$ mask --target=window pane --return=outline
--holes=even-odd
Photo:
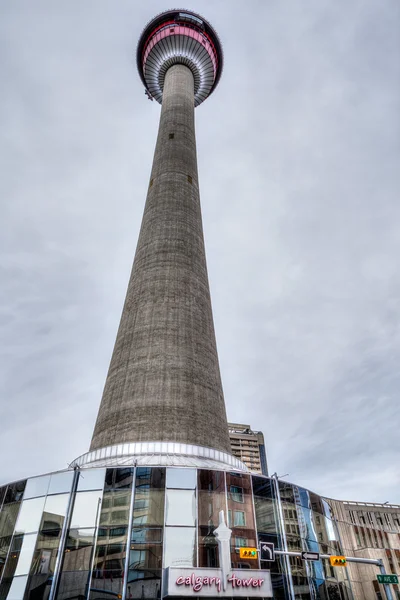
[[[24,500],[31,498],[42,496],[46,495],[49,486],[50,478],[50,474],[45,476],[28,479],[25,490],[24,495]]]
[[[234,514],[234,524],[233,522],[234,527],[245,527],[246,525],[245,516],[245,512],[243,511],[236,511],[235,509]]]
[[[161,569],[162,565],[162,544],[132,544],[131,547],[129,559],[129,570],[139,570],[141,571],[149,569]]]
[[[196,489],[196,484],[197,474],[196,469],[182,468],[166,468],[166,487],[169,488],[192,489]]]
[[[72,571],[68,572],[63,572],[60,577],[60,582],[56,598],[58,600],[66,600],[82,598],[86,598],[87,589],[89,574],[87,571],[81,571],[75,572]],[[112,600],[112,597],[108,597],[108,600]]]
[[[97,542],[98,545],[110,543],[117,543],[126,542],[127,536],[127,526],[114,527],[100,527],[98,531]]]
[[[49,529],[53,530],[62,528],[67,508],[69,498],[69,494],[62,494],[55,496],[48,496],[46,500],[40,529],[43,530]]]
[[[7,596],[7,600],[20,600],[23,598],[26,586],[27,580],[27,575],[22,577],[15,577],[11,585],[10,590]]]
[[[136,598],[134,599],[144,598],[147,600],[158,600],[161,596],[161,570],[144,570],[142,571],[134,570],[128,572],[127,594],[127,598]]]
[[[15,533],[19,534],[39,531],[38,530],[42,515],[45,502],[45,497],[28,500],[22,502],[16,525],[15,529]]]
[[[52,581],[52,574],[38,574],[36,575],[29,575],[28,581],[24,598],[31,600],[48,600],[50,592]]]
[[[136,487],[134,504],[133,521],[134,525],[156,525],[163,526],[164,522],[165,474],[165,469],[159,468],[138,468],[136,478]]]
[[[121,525],[128,524],[129,520],[129,516],[131,493],[130,491],[107,491],[103,493],[103,498],[100,517],[100,525]]]
[[[19,552],[19,556],[18,561],[15,572],[15,576],[21,575],[28,574],[30,570],[33,554],[35,547],[37,538],[37,534],[29,534],[23,536],[22,546]]]
[[[22,500],[23,495],[26,483],[26,480],[21,480],[23,481],[16,482],[7,486],[7,490],[4,499],[3,503],[6,504],[14,502],[18,502]]]
[[[124,570],[126,551],[126,544],[121,543],[119,544],[110,544],[97,546],[95,554],[94,570],[97,572],[111,571],[115,571],[119,570],[122,574]]]
[[[56,558],[59,545],[61,532],[58,528],[57,530],[47,531],[38,535],[37,541],[30,571],[31,575],[49,573],[54,572]]]
[[[77,571],[88,570],[90,569],[93,553],[94,529],[74,529],[69,531],[65,549],[62,571]]]
[[[75,500],[70,527],[73,528],[85,528],[97,526],[99,518],[102,498],[102,491],[94,491],[90,492],[76,492]]]
[[[175,566],[183,567],[196,565],[195,529],[190,527],[165,527],[165,544],[164,567]]]
[[[12,503],[4,505],[0,513],[0,537],[5,537],[13,535],[14,528],[18,515],[20,507],[20,502],[16,503]]]
[[[104,486],[106,469],[84,469],[80,471],[78,483],[77,491],[99,490],[103,490]]]
[[[195,526],[196,513],[195,492],[191,490],[166,490],[166,525]]]
[[[94,569],[92,577],[89,600],[109,600],[117,598],[122,593],[123,583],[123,571],[119,570],[113,570],[95,571]],[[67,600],[66,596],[65,600]]]
[[[48,494],[54,494],[66,492],[70,492],[71,490],[73,477],[74,475],[74,471],[63,472],[57,473],[51,476],[50,483],[48,491]]]
[[[133,468],[117,468],[113,469],[107,469],[106,472],[105,483],[104,490],[119,489],[131,489],[133,480],[134,470]]]
[[[163,528],[152,528],[144,527],[142,528],[133,528],[131,536],[131,542],[135,544],[150,543],[162,543],[162,538]]]

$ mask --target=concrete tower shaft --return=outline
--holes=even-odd
[[[158,136],[144,214],[133,267],[121,320],[91,445],[91,451],[108,446],[130,442],[155,441],[178,442],[214,448],[230,454],[231,450],[216,347],[203,236],[197,167],[194,115],[194,78],[190,67],[176,63],[166,71],[163,88],[162,107]]]

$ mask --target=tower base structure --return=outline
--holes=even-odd
[[[258,554],[255,558],[240,558],[239,547],[257,548],[261,542],[273,542],[276,549],[302,550],[333,554],[349,553],[343,547],[329,501],[301,487],[240,469],[204,456],[204,465],[194,465],[200,458],[186,456],[185,466],[169,466],[168,459],[177,460],[179,454],[165,453],[150,444],[139,452],[136,446],[132,455],[118,455],[117,447],[107,452],[115,456],[87,456],[74,461],[73,468],[11,483],[0,488],[0,599],[5,600],[62,600],[158,599],[173,595],[177,597],[210,595],[209,580],[228,568],[229,593],[214,586],[213,597],[243,597],[245,592],[241,587],[263,580],[272,582],[272,596],[264,588],[251,587],[251,597],[272,597],[278,599],[311,598],[353,600],[352,589],[356,584],[347,579],[345,570],[332,570],[324,559],[310,563],[298,560],[295,564],[278,556],[274,562],[260,563]],[[213,532],[219,527],[221,510],[230,531],[230,564],[220,565],[217,539]],[[153,464],[157,456],[162,459],[159,465]],[[121,459],[127,463],[117,465]]]

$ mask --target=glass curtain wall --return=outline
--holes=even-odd
[[[112,597],[122,597],[125,569],[127,541],[128,537],[131,499],[134,478],[134,467],[124,468],[107,469],[99,517],[97,538],[94,544],[94,552],[89,600],[108,600]]]
[[[90,572],[93,562],[95,540],[98,533],[99,517],[106,470],[102,469],[94,469],[90,472],[82,471],[79,475],[77,489],[74,500],[60,568],[60,576],[56,593],[57,600],[66,600],[70,598],[87,597],[90,580]]]
[[[283,532],[290,551],[309,551],[324,554],[341,554],[343,550],[329,503],[319,496],[292,484],[279,482],[284,527],[281,531],[274,479],[249,474],[190,468],[136,467],[82,469],[75,478],[73,471],[60,472],[19,482],[0,488],[0,600],[47,600],[54,587],[54,600],[107,600],[120,597],[156,600],[162,596],[162,568],[172,567],[219,568],[218,546],[214,534],[222,509],[232,531],[231,546],[231,562],[234,569],[270,569],[275,600],[289,600],[289,581],[284,560],[279,555],[274,562],[240,559],[239,550],[241,546],[257,547],[260,542],[273,542],[276,549],[283,549]],[[347,569],[333,569],[327,560],[311,562],[290,556],[291,573],[296,600],[352,600]],[[394,563],[400,556],[390,551],[387,556]],[[71,499],[73,480],[76,491]]]
[[[299,552],[305,551],[318,552],[322,554],[342,554],[342,549],[338,538],[336,525],[332,519],[331,511],[327,502],[312,492],[285,482],[279,482],[280,491],[288,550]],[[308,599],[323,600],[327,599],[347,600],[352,598],[348,581],[347,569],[331,567],[329,561],[325,559],[318,561],[304,561],[300,558],[290,557],[293,584],[296,598],[303,600]]]
[[[260,477],[252,476],[253,492],[258,538],[258,543],[265,542],[273,543],[276,549],[283,550],[283,545],[279,525],[279,518],[277,508],[277,504],[273,480]],[[281,556],[277,555],[274,562],[261,562],[261,568],[270,570],[274,597],[278,600],[289,600],[289,584],[284,562]]]
[[[161,597],[161,588],[164,518],[165,496],[165,468],[154,468],[138,467],[136,472],[135,491],[130,544],[126,598],[137,598],[156,599]]]

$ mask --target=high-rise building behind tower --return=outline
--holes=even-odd
[[[252,472],[256,472],[268,476],[268,471],[264,436],[261,431],[255,431],[251,429],[250,425],[232,423],[228,423],[232,454],[244,463]]]

